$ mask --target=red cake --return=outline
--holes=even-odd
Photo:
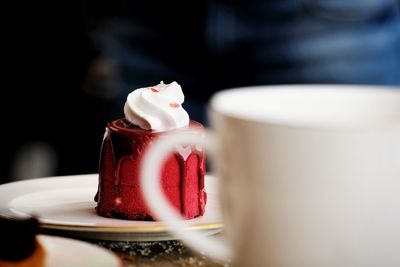
[[[186,131],[193,128],[202,131],[203,127],[200,123],[193,121],[188,122],[188,126],[165,131],[159,131],[151,129],[143,129],[123,117],[107,124],[102,146],[99,170],[99,185],[95,200],[97,204],[96,211],[100,216],[134,220],[155,220],[146,205],[142,196],[139,175],[144,153],[153,140],[163,134],[173,131]],[[205,159],[204,150],[199,150],[190,146],[186,146],[179,149],[168,157],[163,165],[161,177],[162,188],[173,206],[180,211],[183,217],[188,219],[203,215],[205,210],[206,194],[204,189]]]

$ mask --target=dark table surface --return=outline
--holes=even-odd
[[[127,267],[153,267],[151,266],[168,267],[176,266],[183,267],[195,267],[199,266],[204,267],[227,267],[232,266],[226,262],[219,262],[199,253],[193,251],[186,247],[182,242],[178,241],[146,242],[125,242],[103,241],[90,241],[91,243],[96,244],[113,251],[123,260]]]
[[[231,266],[230,262],[221,262],[194,251],[189,248],[182,242],[178,240],[162,241],[146,241],[142,242],[132,241],[110,241],[87,239],[83,239],[75,236],[71,236],[69,232],[46,229],[41,229],[41,233],[43,234],[59,236],[76,239],[103,247],[113,252],[122,259],[126,267],[170,267],[174,266],[179,267],[229,267]],[[224,233],[218,233],[209,237],[222,240],[224,237]]]

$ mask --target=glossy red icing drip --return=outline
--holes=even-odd
[[[207,201],[207,195],[205,190],[204,177],[206,173],[206,167],[205,152],[206,151],[202,150],[199,155],[199,160],[198,177],[203,177],[203,178],[198,180],[199,186],[199,212],[200,214],[204,214],[205,210],[205,206]]]
[[[186,160],[180,155],[176,155],[176,159],[177,159],[180,165],[180,172],[181,182],[180,186],[181,198],[181,214],[185,215],[187,213],[187,209],[185,204],[186,194],[185,189],[187,185],[187,177]]]
[[[146,206],[140,189],[139,178],[142,156],[147,146],[162,133],[143,130],[131,124],[122,118],[108,124],[103,142],[99,170],[99,188],[95,199],[98,203],[96,210],[101,216],[131,219],[150,220],[154,219]],[[187,219],[203,215],[206,201],[206,194],[204,190],[205,160],[204,151],[199,151],[190,147],[183,147],[168,157],[162,168],[162,188],[173,206],[181,211],[182,215]],[[189,126],[202,130],[201,124],[191,121]],[[188,128],[178,130],[187,130]]]

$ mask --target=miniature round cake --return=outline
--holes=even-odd
[[[128,95],[124,108],[125,118],[117,119],[107,124],[102,145],[99,168],[99,180],[98,191],[95,197],[97,204],[96,210],[99,215],[106,217],[135,220],[156,220],[149,211],[142,195],[139,175],[144,153],[153,140],[172,131],[204,131],[203,126],[198,122],[189,120],[188,113],[181,107],[184,99],[181,87],[178,83],[165,84],[161,82],[159,85],[137,89]],[[182,146],[168,156],[161,171],[161,184],[164,192],[171,203],[181,214],[184,218],[189,219],[200,216],[204,214],[207,195],[204,188],[205,162],[205,150],[190,146]]]

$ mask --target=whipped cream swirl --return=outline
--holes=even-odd
[[[133,124],[145,130],[163,131],[172,130],[178,128],[184,127],[189,125],[189,114],[182,108],[182,104],[184,101],[184,97],[181,86],[176,81],[169,84],[164,84],[162,81],[159,85],[149,87],[136,89],[128,95],[124,108],[125,118]]]

